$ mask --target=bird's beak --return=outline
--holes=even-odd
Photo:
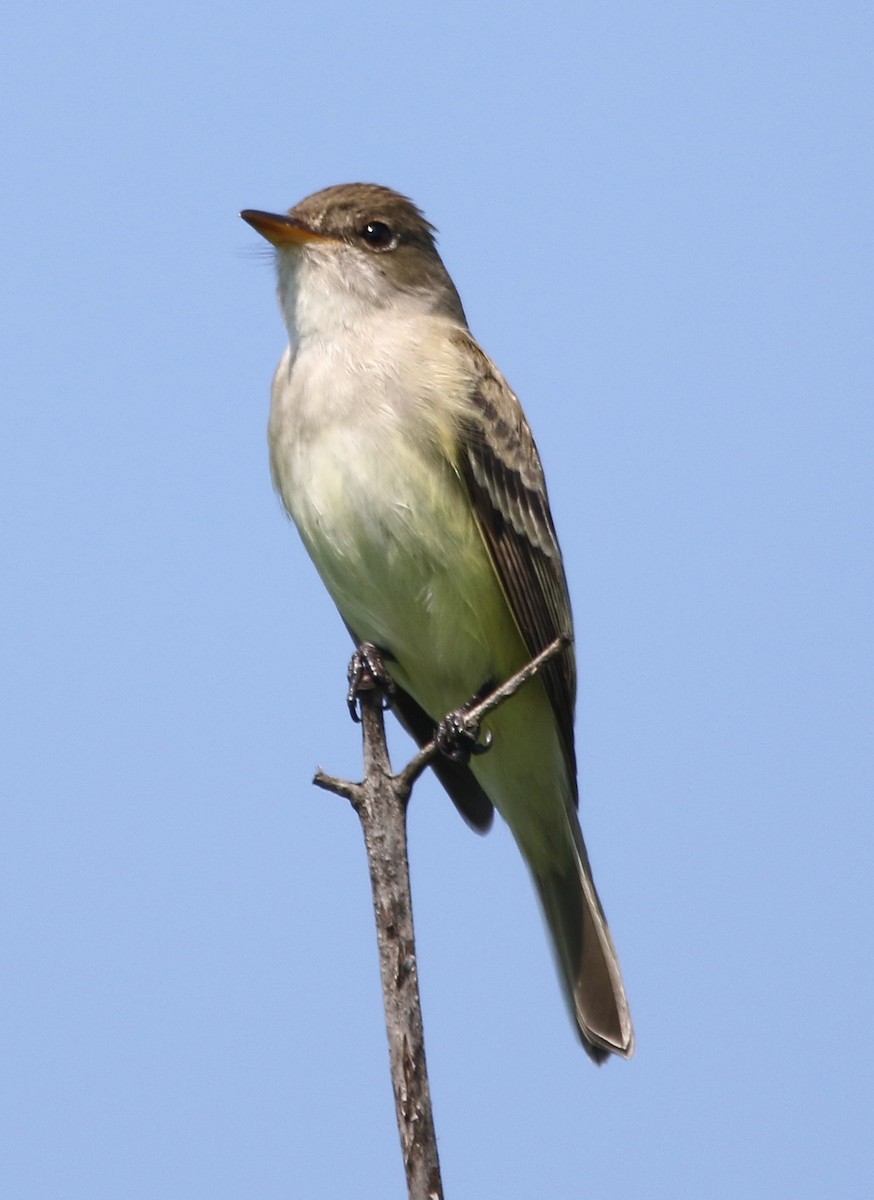
[[[256,210],[245,210],[240,213],[241,218],[249,224],[276,248],[291,245],[298,246],[316,242],[336,240],[331,236],[315,231],[300,221],[287,215],[277,214]]]

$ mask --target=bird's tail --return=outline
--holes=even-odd
[[[618,959],[595,887],[575,810],[568,813],[569,831],[567,861],[548,873],[535,873],[535,881],[552,938],[563,984],[586,1051],[599,1064],[611,1053],[630,1058],[634,1048],[634,1035]]]

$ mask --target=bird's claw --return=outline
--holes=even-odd
[[[485,754],[492,746],[493,738],[491,731],[487,730],[484,741],[480,742],[480,723],[471,717],[466,709],[462,708],[447,715],[439,724],[435,732],[435,739],[441,753],[455,763],[466,765],[472,756]]]
[[[352,720],[357,723],[361,720],[358,703],[360,693],[377,689],[382,693],[382,706],[385,711],[391,707],[395,686],[385,666],[381,652],[372,643],[362,643],[356,649],[350,661],[347,676],[349,685],[347,693],[347,703]]]

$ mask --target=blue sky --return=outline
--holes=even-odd
[[[363,847],[352,812],[309,785],[315,765],[357,778],[360,746],[343,704],[347,635],[271,492],[264,445],[269,379],[284,342],[269,259],[238,209],[284,208],[323,185],[363,178],[410,193],[433,220],[475,333],[522,397],[544,460],[574,603],[582,684],[577,723],[584,827],[625,970],[639,1040],[635,1060],[594,1070],[577,1045],[561,1000],[532,890],[505,828],[477,839],[430,779],[416,790],[410,820],[413,883],[431,1080],[447,1195],[524,1200],[535,1197],[867,1197],[872,1173],[872,490],[872,18],[868,4],[748,3],[442,5],[98,3],[84,10],[37,1],[6,17],[2,89],[4,389],[0,474],[2,572],[0,814],[0,1192],[14,1198],[383,1198],[402,1194]]]

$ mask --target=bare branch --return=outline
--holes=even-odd
[[[359,795],[362,785],[343,780],[325,773],[321,769],[317,769],[312,782],[317,786],[347,799],[352,803],[353,807],[357,809],[359,804]]]
[[[371,686],[358,692],[363,736],[365,779],[356,784],[317,771],[313,783],[349,800],[359,816],[363,830],[371,880],[392,1078],[409,1200],[443,1200],[443,1196],[426,1063],[415,947],[406,829],[406,808],[414,782],[440,749],[436,739],[426,745],[399,774],[393,776],[385,738],[382,691]],[[451,715],[475,736],[481,719],[509,698],[571,641],[563,635],[520,671],[485,698]]]

